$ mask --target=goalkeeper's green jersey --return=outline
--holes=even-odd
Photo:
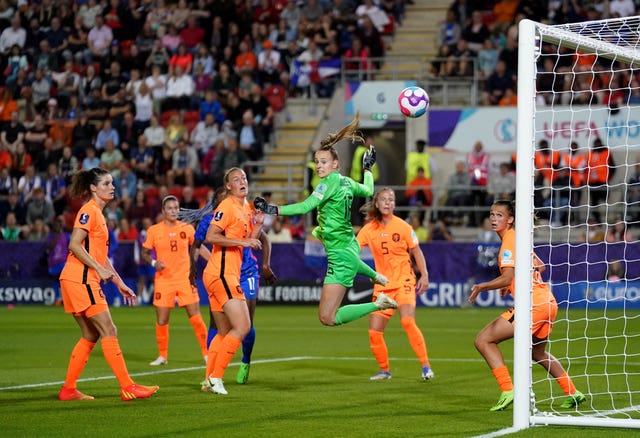
[[[374,187],[373,178],[371,172],[364,172],[364,184],[359,183],[348,177],[342,175],[336,170],[321,180],[307,199],[302,202],[280,207],[280,215],[287,216],[306,214],[315,208],[318,208],[318,226],[313,230],[313,235],[321,241],[327,248],[337,248],[346,246],[355,238],[351,222],[351,209],[354,196],[368,197],[373,195]]]

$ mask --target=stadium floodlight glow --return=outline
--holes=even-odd
[[[635,174],[640,148],[640,85],[637,80],[640,69],[640,16],[550,26],[523,19],[519,25],[516,224],[515,314],[514,359],[514,403],[513,428],[522,429],[534,425],[559,425],[640,428],[640,298],[629,292],[640,285],[637,270],[615,283],[604,275],[594,277],[615,258],[628,267],[640,265],[636,242],[594,243],[587,237],[594,226],[607,232],[621,222],[637,226],[640,222],[640,213],[634,212],[626,199],[629,179]],[[542,247],[547,270],[544,277],[554,279],[551,286],[560,307],[547,348],[563,365],[587,400],[577,408],[564,409],[560,407],[565,397],[554,380],[531,361],[531,298],[525,291],[531,291],[532,255],[534,241]],[[545,182],[534,184],[534,157],[540,139],[546,139],[551,150],[566,153],[571,142],[576,142],[585,156],[597,139],[606,146],[615,160],[606,166],[612,176],[596,197],[585,181],[577,185]],[[543,192],[552,198],[543,207],[539,201]],[[568,190],[573,195],[570,203],[561,201]],[[570,164],[559,164],[560,170],[573,171]],[[579,233],[585,233],[586,242],[575,238]],[[593,260],[595,252],[602,260]],[[586,172],[595,170],[587,165]],[[599,251],[589,251],[597,245]]]

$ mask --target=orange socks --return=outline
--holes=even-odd
[[[207,341],[207,333],[208,329],[200,313],[198,313],[188,318],[194,330],[197,340],[202,352],[203,357],[208,355],[208,351],[206,343]]]
[[[169,324],[164,325],[160,325],[156,322],[156,336],[158,347],[159,352],[159,356],[161,356],[168,360],[169,329]]]
[[[213,372],[217,356],[224,338],[225,337],[219,334],[216,335],[211,342],[209,346],[208,354],[208,358],[206,364],[206,371],[205,378],[208,378]]]
[[[427,351],[426,345],[423,334],[417,326],[414,317],[403,317],[400,321],[402,326],[408,337],[411,346],[422,366],[430,366]]]
[[[133,384],[133,380],[129,376],[125,361],[119,345],[118,339],[115,337],[108,337],[100,339],[104,357],[111,368],[121,387],[126,387]]]
[[[84,338],[80,338],[80,339],[75,346],[72,351],[65,380],[64,387],[68,389],[72,389],[76,388],[76,383],[84,368],[92,351],[96,344],[89,341]]]
[[[513,391],[513,386],[512,382],[507,366],[503,364],[503,366],[493,369],[492,372],[502,392],[508,391]]]
[[[380,370],[389,372],[389,367],[388,350],[383,336],[383,332],[372,330],[368,330],[369,335],[370,347],[375,359],[378,362]]]
[[[217,357],[215,359],[215,364],[213,370],[212,377],[217,378],[222,378],[225,371],[228,365],[231,361],[238,348],[240,347],[242,340],[228,333],[224,338],[217,353]]]
[[[565,394],[569,396],[575,394],[576,392],[576,388],[572,381],[572,379],[567,375],[566,370],[562,375],[557,378],[556,379]]]

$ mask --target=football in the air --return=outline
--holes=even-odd
[[[405,116],[413,118],[419,117],[426,113],[430,103],[428,94],[425,90],[417,86],[411,86],[402,90],[398,98],[398,102],[401,113]]]

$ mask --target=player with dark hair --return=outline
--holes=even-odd
[[[136,301],[136,295],[124,282],[114,268],[107,256],[109,235],[103,210],[107,203],[113,199],[115,191],[112,176],[103,168],[93,168],[89,170],[82,170],[73,175],[71,189],[71,195],[75,197],[89,195],[89,199],[78,211],[70,238],[69,253],[66,263],[60,275],[60,282],[64,306],[67,313],[72,313],[83,335],[72,351],[65,382],[58,395],[59,400],[93,400],[92,396],[86,395],[77,390],[77,381],[87,362],[91,352],[100,338],[103,354],[120,384],[122,400],[127,401],[139,398],[148,398],[158,390],[158,386],[144,386],[135,384],[129,375],[117,337],[117,331],[112,319],[105,296],[101,286],[101,281],[113,281],[122,295],[126,305],[133,305]]]
[[[533,253],[532,330],[532,359],[546,369],[556,380],[567,397],[560,407],[567,408],[574,407],[585,401],[586,397],[577,389],[561,364],[556,358],[545,350],[546,346],[558,308],[556,301],[548,285],[542,280],[541,275],[545,268],[543,262]],[[496,200],[491,207],[490,214],[491,227],[498,235],[502,241],[498,261],[501,275],[490,281],[472,285],[469,302],[473,303],[479,294],[483,291],[499,289],[503,296],[510,294],[514,297],[515,251],[515,204],[509,200]],[[513,386],[511,378],[498,344],[514,337],[514,309],[511,308],[482,329],[475,339],[475,346],[489,366],[502,392],[497,404],[489,411],[502,411],[513,402]]]
[[[323,243],[328,257],[328,266],[321,295],[319,307],[319,318],[322,324],[329,326],[345,324],[377,310],[396,308],[398,304],[383,293],[379,294],[376,302],[340,306],[347,289],[352,286],[356,274],[367,275],[374,283],[385,285],[387,281],[386,277],[372,269],[360,259],[360,249],[350,221],[352,203],[354,196],[368,197],[373,194],[373,178],[371,170],[376,161],[375,149],[372,145],[363,157],[364,180],[362,185],[339,173],[339,162],[338,155],[333,145],[344,138],[349,138],[353,141],[364,142],[363,138],[357,133],[359,118],[357,114],[353,121],[334,134],[329,134],[321,143],[320,149],[315,152],[314,160],[317,174],[320,179],[312,194],[303,202],[282,206],[268,204],[262,197],[257,197],[254,201],[255,208],[268,214],[288,216],[305,214],[317,208],[319,225],[313,231],[313,235]]]

